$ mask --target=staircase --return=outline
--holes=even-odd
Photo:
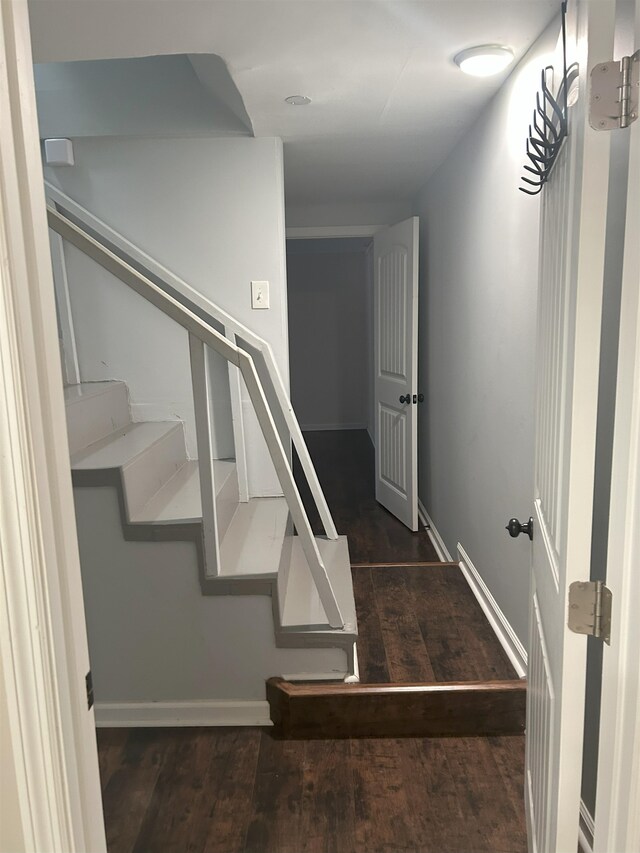
[[[290,677],[345,678],[354,674],[355,609],[346,538],[316,540],[345,622],[343,629],[330,626],[298,537],[293,532],[286,500],[280,496],[239,501],[235,461],[214,459],[217,523],[220,540],[220,572],[214,576],[207,575],[203,546],[203,523],[198,462],[187,458],[183,424],[178,421],[132,423],[126,383],[116,381],[88,383],[66,387],[65,394],[72,476],[76,500],[91,649],[97,691],[106,680],[108,698],[132,698],[129,684],[149,682],[145,675],[151,656],[161,651],[156,630],[151,641],[138,637],[144,617],[127,618],[122,588],[137,610],[152,602],[155,615],[173,611],[172,639],[182,647],[189,645],[195,602],[188,596],[271,596],[269,612],[273,620],[273,636],[255,616],[253,608],[234,607],[234,615],[246,615],[244,646],[259,655],[270,649],[252,687],[257,699],[268,675],[288,672]],[[190,658],[201,658],[204,644],[207,671],[219,669],[217,650],[237,641],[221,623],[220,608],[198,611],[200,646],[191,650]],[[176,556],[170,545],[190,542],[189,559],[177,558],[196,580],[200,589],[185,583],[185,592],[176,601],[173,585],[162,586],[161,579]],[[157,581],[152,579],[140,550],[142,543],[162,543],[162,554],[156,551]],[[114,680],[111,657],[118,644],[130,650],[120,676]],[[105,487],[115,498],[119,531],[103,505]],[[134,696],[139,700],[176,698],[153,689]],[[167,691],[175,678],[167,671]]]
[[[92,664],[98,700],[151,703],[211,700],[264,700],[266,678],[276,675],[308,679],[354,678],[356,620],[347,539],[338,535],[269,344],[55,188],[47,185],[49,227],[182,327],[188,334],[198,459],[189,458],[182,421],[134,422],[125,381],[87,382],[65,388],[69,443]],[[239,412],[241,388],[252,405],[283,496],[267,498],[249,495],[243,419]],[[212,385],[210,351],[227,362],[230,382],[223,408],[237,409],[233,421],[236,459],[217,459],[213,415],[221,393]],[[292,472],[290,448],[294,446],[326,535],[314,536]]]

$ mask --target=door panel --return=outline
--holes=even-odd
[[[626,204],[615,413],[615,428],[613,443],[606,580],[613,596],[611,646],[604,646],[602,679],[595,830],[593,849],[596,853],[615,851],[640,851],[640,702],[640,622],[636,611],[640,596],[640,574],[638,567],[640,544],[640,240],[640,120],[627,129],[614,132],[627,135],[628,165],[626,180]],[[614,58],[640,51],[640,0],[635,1],[635,26],[627,19],[634,7],[617,3],[624,33]]]
[[[418,530],[417,498],[417,405],[413,401],[418,392],[417,381],[418,229],[418,217],[413,217],[376,234],[374,241],[374,324],[376,487],[376,499],[411,529]],[[400,402],[407,394],[410,401]]]
[[[588,70],[596,62],[611,59],[613,26],[613,3],[570,3],[567,24],[568,64],[579,63],[579,97],[569,114],[569,134],[542,195],[540,234],[540,266],[536,376],[536,454],[530,614],[530,655],[527,717],[526,796],[530,849],[540,853],[577,850],[587,645],[585,637],[570,632],[567,626],[568,588],[573,581],[589,579],[598,391],[599,360],[609,164],[609,137],[589,128],[587,108]],[[554,69],[562,69],[560,46],[553,61]]]

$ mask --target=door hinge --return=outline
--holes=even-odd
[[[568,626],[573,632],[593,636],[610,644],[612,593],[601,581],[573,582],[569,588]]]
[[[589,111],[590,126],[596,130],[609,130],[629,127],[638,117],[640,85],[640,50],[634,54],[623,57],[621,61],[613,61],[596,65],[591,72]]]
[[[94,692],[92,678],[92,674],[90,670],[86,675],[85,679],[86,691],[88,710],[92,708],[94,704]]]

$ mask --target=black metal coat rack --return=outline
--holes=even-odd
[[[522,176],[521,180],[525,185],[518,189],[529,195],[538,195],[548,180],[564,141],[568,134],[568,88],[577,75],[577,64],[567,70],[566,27],[566,1],[561,6],[562,38],[562,79],[555,96],[552,92],[554,72],[553,66],[548,66],[543,69],[541,75],[541,89],[536,95],[536,105],[526,144],[527,163],[523,169],[534,177]]]

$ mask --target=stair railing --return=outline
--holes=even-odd
[[[338,535],[327,503],[270,344],[154,259],[48,181],[44,182],[49,205],[106,248],[197,315],[214,327],[252,357],[261,380],[282,442],[286,448],[292,442],[308,484],[327,539],[337,539]]]
[[[47,194],[56,207],[49,203],[47,209],[49,227],[188,331],[194,399],[203,518],[203,540],[207,572],[211,577],[220,575],[220,556],[216,514],[211,425],[209,414],[210,391],[205,347],[209,347],[239,369],[255,411],[330,627],[344,628],[344,621],[296,484],[286,447],[289,440],[293,441],[329,538],[337,538],[333,521],[269,345],[101,222],[47,182]],[[269,378],[272,396],[281,415],[281,425],[274,419],[262,377]],[[290,430],[283,440],[282,430]],[[263,369],[257,370],[256,359]]]

